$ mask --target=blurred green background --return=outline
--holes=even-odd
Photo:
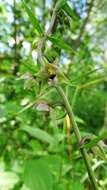
[[[69,132],[69,120],[63,107],[61,99],[55,89],[48,88],[46,83],[40,90],[39,83],[35,76],[39,71],[37,60],[37,47],[41,37],[37,30],[32,24],[31,20],[27,14],[22,1],[20,0],[0,0],[0,190],[52,190],[53,188],[57,190],[91,190],[92,188],[86,174],[86,170],[76,144],[74,135],[72,132],[72,125]],[[44,55],[47,60],[52,63],[57,57],[59,60],[59,67],[69,81],[71,85],[65,84],[64,79],[59,80],[64,89],[74,110],[76,120],[82,136],[97,136],[107,131],[107,10],[107,4],[106,0],[98,1],[100,0],[68,0],[66,6],[61,7],[57,13],[57,17],[51,37],[47,39],[45,47]],[[25,0],[24,2],[38,20],[45,34],[50,24],[53,8],[57,0]],[[99,189],[107,189],[107,163],[104,158],[102,151],[94,147],[93,150],[88,150],[98,181]],[[105,153],[106,151],[106,139],[104,142]]]

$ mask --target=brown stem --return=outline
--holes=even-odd
[[[45,44],[46,41],[48,37],[52,32],[54,29],[57,16],[56,13],[57,4],[56,2],[55,8],[53,10],[52,16],[49,28],[48,29],[44,36],[40,41],[38,44],[37,52],[38,56],[37,55],[38,59],[38,62],[41,64],[43,64],[43,51]]]

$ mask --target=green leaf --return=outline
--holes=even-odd
[[[76,189],[80,190],[84,190],[83,184],[78,180],[76,180],[72,181],[72,183],[71,190],[78,190]]]
[[[75,116],[75,118],[76,122],[84,125],[85,124],[84,120],[77,116]]]
[[[88,143],[83,145],[85,148],[92,148],[92,147],[97,145],[98,142],[102,140],[107,139],[107,132],[104,132],[103,134],[98,137],[95,138]]]
[[[58,11],[65,5],[66,1],[67,0],[59,0],[57,3],[55,8],[57,8],[54,10]]]
[[[0,112],[0,116],[1,120],[4,116],[4,118],[10,118],[14,116],[19,112],[20,108],[20,106],[16,104],[18,103],[14,101],[7,101],[5,105],[2,107],[1,105]]]
[[[22,127],[21,130],[23,130],[33,137],[37,139],[43,141],[41,142],[49,143],[49,144],[53,143],[54,139],[51,135],[47,133],[47,132],[40,129],[27,126],[26,127]]]
[[[60,171],[62,163],[62,157],[61,157],[58,155],[49,155],[45,157],[44,158],[45,164],[46,162],[48,167],[50,171],[50,174],[51,172],[54,176],[58,177],[60,175]]]
[[[75,52],[71,47],[71,46],[66,43],[62,38],[54,36],[49,36],[51,37],[48,37],[50,41],[54,43],[55,45],[61,49],[64,49],[66,51],[75,53]]]
[[[107,161],[106,153],[104,151],[103,147],[99,146],[94,146],[96,147],[92,147],[91,150],[94,154],[94,155],[99,157],[101,159],[105,161]]]
[[[8,138],[6,134],[0,131],[0,148],[6,144],[8,140]]]
[[[24,183],[20,190],[30,190],[28,187],[27,188],[25,184]]]
[[[50,61],[48,62],[53,62],[58,56],[59,58],[58,52],[54,49],[48,49],[46,52],[45,57]]]
[[[53,184],[52,176],[51,175],[48,166],[47,168],[47,164],[44,159],[39,159],[37,160],[33,160],[27,161],[26,166],[25,164],[24,177],[24,181],[25,185],[32,190],[52,190]]]
[[[72,9],[66,1],[65,5],[64,3],[62,8],[67,14],[69,16],[75,20],[79,19],[79,17],[75,11],[74,9],[73,11],[73,7]]]
[[[24,1],[23,0],[23,4],[26,11],[29,17],[31,22],[34,27],[38,32],[39,33],[41,34],[42,33],[42,29],[41,28],[38,20],[34,15],[32,12],[32,10],[28,7]]]

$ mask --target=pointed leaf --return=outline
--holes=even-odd
[[[38,20],[33,13],[31,9],[27,6],[25,2],[23,0],[23,4],[26,11],[29,17],[31,22],[34,27],[38,32],[38,33],[42,33],[42,29],[41,28]]]
[[[77,20],[79,17],[76,12],[77,11],[73,10],[73,8],[69,6],[69,5],[66,1],[65,5],[64,3],[62,8],[67,14],[69,16],[75,20]]]
[[[33,137],[37,139],[43,141],[41,142],[50,143],[48,144],[53,143],[54,139],[51,135],[47,133],[47,132],[40,129],[27,126],[26,127],[22,127],[21,130],[23,130]]]
[[[66,51],[75,53],[75,52],[71,47],[71,46],[66,43],[62,38],[54,36],[49,36],[51,37],[48,37],[51,42],[52,42],[61,49],[64,49]]]

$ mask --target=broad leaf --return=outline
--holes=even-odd
[[[41,142],[49,143],[49,144],[53,143],[54,139],[54,138],[45,131],[44,131],[40,129],[27,126],[26,127],[22,127],[21,130],[23,130],[29,134],[31,136],[37,139],[43,141]]]
[[[31,190],[27,187],[26,187],[25,183],[21,188],[20,190]]]
[[[47,164],[44,159],[39,159],[37,160],[33,160],[27,161],[26,166],[25,164],[24,178],[24,182],[26,186],[32,190],[52,190],[53,184],[52,176],[51,175],[48,166],[47,168]]]
[[[57,179],[60,174],[60,171],[62,163],[62,159],[64,159],[57,155],[51,155],[44,157],[45,164],[46,163],[47,163],[47,167],[49,168],[51,174],[54,175],[55,179],[56,177]]]
[[[24,1],[23,0],[23,4],[26,11],[29,17],[31,22],[34,27],[38,32],[39,33],[41,34],[42,33],[42,29],[41,28],[38,20],[32,12],[32,10],[28,7]]]

